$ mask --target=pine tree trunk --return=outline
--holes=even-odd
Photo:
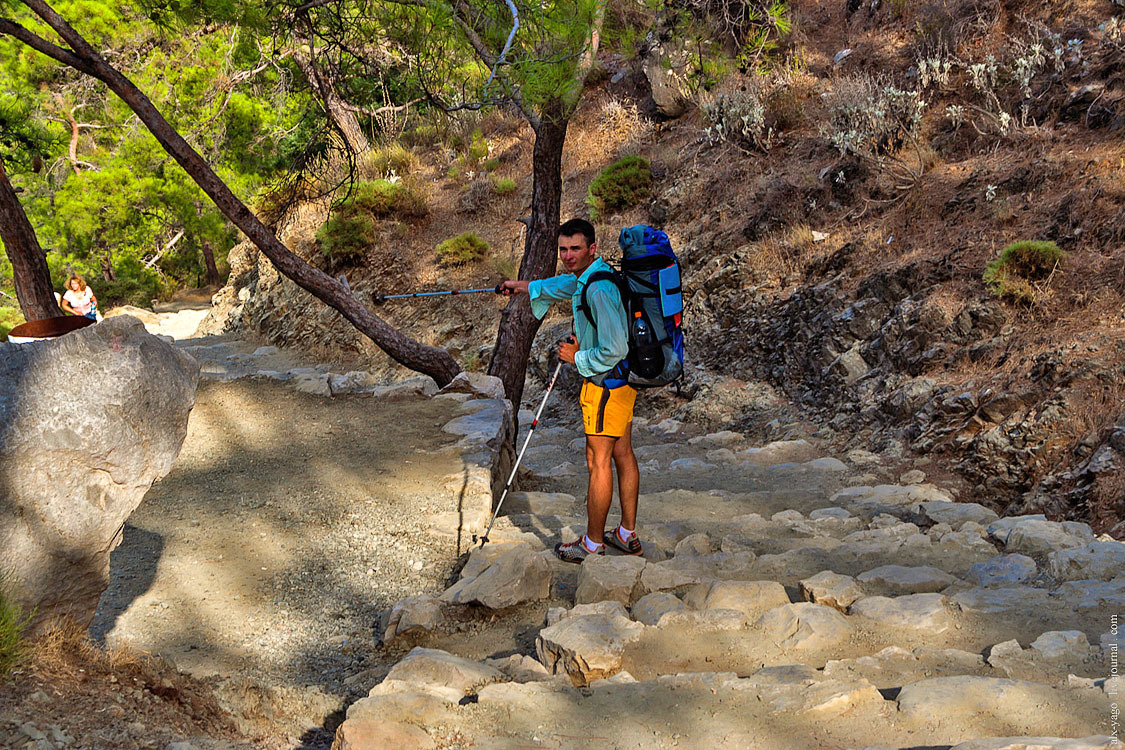
[[[560,221],[560,206],[562,189],[561,162],[568,121],[564,120],[559,124],[545,119],[537,126],[533,158],[533,184],[531,214],[525,245],[525,251],[519,272],[519,279],[538,279],[553,275],[557,265],[557,234]],[[522,295],[512,298],[502,314],[489,373],[502,379],[506,394],[518,411],[523,392],[528,356],[540,322],[532,315],[528,298]]]
[[[321,103],[330,121],[345,140],[350,150],[357,155],[366,152],[369,148],[369,142],[360,125],[355,113],[345,108],[343,100],[337,92],[334,78],[328,74],[318,70],[311,58],[299,51],[295,51],[293,56],[294,60]]]
[[[204,259],[206,271],[206,281],[208,286],[217,286],[220,282],[220,276],[217,268],[213,251],[208,241],[204,239],[201,242],[201,249]]]
[[[103,82],[130,107],[163,147],[214,202],[221,212],[246,235],[280,272],[317,298],[334,308],[397,362],[408,368],[432,377],[440,386],[447,385],[462,369],[446,350],[424,345],[403,335],[378,317],[341,282],[311,266],[286,247],[230,189],[206,162],[168,122],[143,92],[125,76],[101,57],[93,47],[43,0],[23,0],[24,4],[59,34],[70,50],[63,49],[31,36],[19,27],[0,18],[0,33],[8,34],[60,62]]]
[[[24,318],[28,321],[38,320],[63,315],[55,299],[45,255],[39,244],[37,238],[0,161],[0,236],[12,267],[17,298]]]

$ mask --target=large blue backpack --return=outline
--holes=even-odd
[[[594,321],[586,300],[586,289],[599,280],[613,280],[619,287],[629,322],[629,353],[626,361],[628,368],[627,383],[637,387],[655,387],[669,384],[682,377],[684,356],[682,324],[683,305],[680,266],[666,234],[645,224],[622,229],[619,239],[622,255],[621,272],[596,272],[586,281],[579,307],[593,326]]]

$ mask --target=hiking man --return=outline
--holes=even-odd
[[[556,544],[554,553],[563,561],[580,563],[591,554],[604,555],[606,543],[632,556],[643,552],[636,531],[639,472],[631,441],[632,421],[636,390],[627,384],[628,368],[625,359],[628,352],[627,318],[618,285],[609,279],[597,279],[584,294],[593,324],[582,307],[583,291],[593,273],[611,271],[609,264],[598,255],[594,226],[584,219],[570,219],[559,228],[558,243],[559,258],[568,273],[536,281],[506,280],[499,286],[502,295],[529,294],[532,313],[541,320],[551,303],[570,301],[577,335],[558,346],[559,360],[574,364],[583,379],[580,398],[586,442],[586,459],[588,470],[587,510],[588,520],[586,534],[570,544]],[[612,466],[616,466],[621,507],[621,524],[609,532],[604,528],[612,500],[613,479]]]

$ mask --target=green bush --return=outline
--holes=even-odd
[[[510,195],[516,191],[517,186],[513,179],[501,178],[494,181],[494,190],[497,195],[504,196]]]
[[[22,662],[26,655],[26,646],[23,636],[30,617],[25,615],[19,605],[10,599],[4,590],[0,588],[0,679],[4,679]],[[0,576],[0,587],[5,583],[4,579]]]
[[[422,190],[405,181],[374,180],[358,182],[354,195],[349,202],[354,207],[365,210],[377,217],[424,217],[428,212],[425,195]]]
[[[363,155],[360,161],[360,174],[365,178],[374,178],[383,179],[395,174],[399,176],[409,175],[419,169],[419,159],[411,150],[400,143],[396,142],[386,146],[378,148]]]
[[[489,250],[489,244],[472,231],[441,242],[436,248],[440,264],[448,266],[465,264],[485,256]]]
[[[147,268],[139,258],[126,257],[118,260],[114,265],[115,280],[109,282],[98,279],[91,281],[89,276],[86,277],[97,298],[99,310],[104,311],[117,304],[126,304],[142,307],[150,306],[152,299],[160,297],[162,287],[161,280],[154,268]]]
[[[19,308],[5,305],[0,307],[0,340],[7,340],[7,336],[11,329],[25,321]]]
[[[486,171],[491,172],[500,167],[501,161],[499,158],[493,158],[489,159],[482,164],[482,168]]]
[[[352,208],[346,210],[334,212],[317,233],[317,240],[324,255],[349,259],[357,259],[363,255],[375,233],[375,222],[369,213]]]
[[[1052,241],[1017,241],[1007,246],[996,259],[988,263],[982,277],[987,288],[995,295],[999,297],[1027,303],[1035,302],[1038,295],[1034,283],[1048,278],[1055,268],[1067,259],[1067,254]]]
[[[596,220],[605,212],[632,207],[650,195],[652,178],[649,162],[642,157],[633,155],[625,157],[604,169],[592,182],[589,188],[587,202],[591,210],[591,219]]]

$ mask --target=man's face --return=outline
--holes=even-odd
[[[597,247],[596,242],[588,245],[585,235],[581,233],[571,235],[559,235],[558,242],[559,258],[568,272],[578,274],[584,271],[594,260],[597,254]]]

